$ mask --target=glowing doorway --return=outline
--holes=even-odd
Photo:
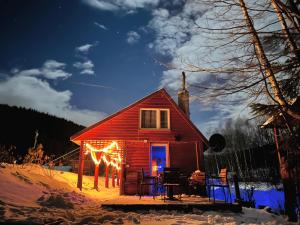
[[[167,145],[163,144],[152,144],[151,147],[151,159],[150,163],[151,173],[152,176],[157,176],[162,173],[165,167],[168,166],[168,156]]]

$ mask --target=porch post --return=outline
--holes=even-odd
[[[123,190],[125,189],[124,185],[125,179],[125,165],[122,161],[121,168],[120,172],[119,170],[120,187],[120,195],[124,195],[125,191]]]
[[[117,170],[117,186],[120,186],[120,182],[121,170]]]
[[[98,192],[98,184],[99,170],[99,164],[95,164],[94,180],[94,190],[95,188]]]
[[[240,191],[238,182],[238,178],[236,172],[234,172],[233,175],[233,180],[236,196],[236,200],[235,200],[239,205],[242,201],[241,196],[240,194]]]
[[[205,166],[204,157],[204,143],[200,141],[198,143],[198,149],[199,153],[198,151],[199,161],[199,168],[201,171],[205,171],[205,167],[204,164]]]
[[[116,168],[112,167],[112,187],[115,187],[115,169]]]
[[[124,195],[125,191],[125,185],[124,185],[126,177],[125,176],[125,168],[126,156],[125,158],[126,154],[126,148],[127,144],[125,140],[123,147],[122,152],[121,158],[122,157],[120,165],[120,170],[118,171],[118,175],[120,191],[120,195]]]
[[[82,189],[82,179],[83,175],[84,163],[84,141],[81,141],[80,148],[79,161],[78,174],[77,189],[78,187],[81,191]]]
[[[109,167],[110,166],[106,165],[105,176],[106,174],[105,179],[105,187],[108,188],[109,188]]]
[[[196,160],[198,161],[196,161],[197,165],[197,170],[201,169],[200,168],[199,163],[199,145],[197,140],[195,143]]]

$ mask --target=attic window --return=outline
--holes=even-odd
[[[141,109],[140,114],[140,128],[143,129],[169,129],[170,127],[169,113],[169,109]]]

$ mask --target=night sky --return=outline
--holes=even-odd
[[[112,113],[117,111],[161,87],[165,87],[172,97],[177,101],[176,93],[180,86],[181,70],[180,65],[175,68],[168,68],[167,64],[171,62],[178,65],[178,50],[181,57],[189,56],[189,52],[181,50],[193,46],[191,41],[197,34],[191,32],[191,19],[196,17],[201,18],[203,10],[199,4],[195,6],[191,1],[128,0],[124,1],[116,0],[109,1],[101,0],[22,0],[0,0],[0,25],[1,29],[0,44],[0,103],[27,107],[68,119],[80,124],[89,125]],[[191,117],[200,130],[208,135],[211,129],[222,123],[222,117],[230,118],[234,113],[226,108],[217,108],[206,101],[200,101],[193,99],[194,94],[191,90]],[[189,85],[197,80],[187,73]]]

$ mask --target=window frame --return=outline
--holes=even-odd
[[[140,108],[139,119],[139,129],[144,130],[170,130],[170,109],[168,108]],[[143,128],[142,125],[142,111],[145,110],[150,110],[156,111],[156,128]],[[161,117],[160,112],[162,111],[167,111],[167,128],[161,128]]]

